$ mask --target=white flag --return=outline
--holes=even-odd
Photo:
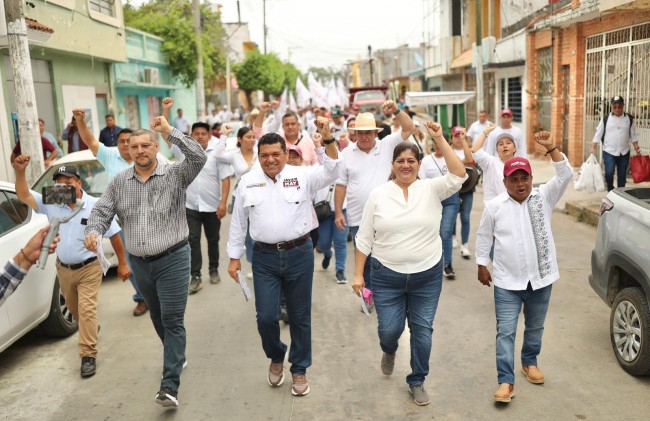
[[[279,110],[281,114],[285,113],[288,107],[288,100],[287,96],[288,92],[288,88],[286,87],[285,87],[280,97],[279,102]]]
[[[319,83],[311,72],[309,72],[308,77],[308,83],[309,89],[314,105],[318,107],[328,107],[327,94],[327,90]]]
[[[302,108],[306,107],[310,104],[311,96],[309,90],[305,86],[299,76],[296,81],[296,87],[297,105]]]
[[[298,107],[296,101],[292,92],[290,92],[289,95],[289,109],[295,113],[299,112],[298,111]]]
[[[336,84],[337,88],[337,92],[339,97],[340,104],[344,107],[350,106],[349,101],[349,95],[344,86],[342,80],[338,77]]]
[[[327,90],[327,102],[329,106],[329,108],[340,107],[341,107],[341,105],[339,95],[337,90],[336,85],[333,79],[330,79]]]

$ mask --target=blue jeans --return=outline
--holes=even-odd
[[[291,345],[289,355],[290,371],[295,374],[305,374],[306,370],[311,364],[311,306],[314,263],[313,246],[310,239],[304,243],[289,250],[279,251],[256,244],[253,248],[253,270],[256,314],[258,330],[266,356],[274,362],[283,362],[288,347],[280,339],[279,317],[280,307],[280,298],[283,291],[286,298],[287,311],[289,318]]]
[[[442,287],[442,260],[431,268],[420,273],[404,274],[396,272],[384,266],[377,259],[371,258],[371,275],[374,288],[373,294],[378,321],[378,334],[382,351],[391,355],[396,353],[399,339],[403,331],[407,318],[410,334],[411,357],[410,362],[412,373],[406,376],[406,380],[409,385],[422,385],[429,371],[429,362],[432,341],[433,323]]]
[[[524,337],[521,353],[521,364],[525,366],[537,365],[537,357],[541,351],[544,323],[547,312],[552,289],[552,285],[533,291],[529,284],[526,290],[517,291],[504,289],[494,286],[494,296],[497,325],[496,346],[496,361],[499,383],[515,384],[514,363],[514,345],[519,314],[523,305],[523,311],[525,324]]]
[[[325,257],[332,257],[332,252],[331,247],[333,242],[334,248],[336,265],[335,267],[336,271],[345,271],[345,267],[347,255],[347,243],[348,227],[346,226],[344,231],[339,230],[334,222],[334,213],[332,213],[330,217],[319,223],[319,246],[322,252]],[[343,215],[347,218],[346,210],[343,210]]]
[[[473,192],[468,192],[466,193],[459,193],[460,205],[461,236],[461,244],[467,244],[469,240],[470,228],[470,217],[473,204]],[[455,234],[455,227],[454,232]]]
[[[135,290],[135,293],[132,298],[135,303],[143,302],[144,300],[137,287],[135,281],[135,277],[133,270],[129,279],[132,285]],[[119,233],[122,240],[125,250],[125,256],[128,264],[132,270],[131,262],[130,256],[128,252],[126,252],[126,241],[124,235],[124,231],[121,229]]]
[[[453,241],[452,237],[454,232],[456,218],[459,211],[460,203],[459,193],[455,193],[455,194],[442,201],[443,208],[442,211],[442,215],[440,223],[440,235],[442,243],[444,262],[445,267],[452,265]]]
[[[135,256],[131,257],[132,269],[135,274],[135,280],[149,308],[149,313],[155,329],[163,344],[164,350],[162,387],[169,387],[177,391],[180,385],[180,376],[185,359],[186,335],[184,324],[184,316],[187,302],[190,270],[190,247],[187,245],[167,255],[154,260],[148,260]]]
[[[372,284],[370,265],[372,254],[368,254],[364,267],[363,275],[364,277],[365,287],[370,290],[374,292],[374,290],[371,284]],[[355,248],[356,251],[356,242],[355,237],[359,229],[359,226],[350,226],[349,228]]]
[[[614,188],[613,181],[615,169],[617,173],[617,181],[618,187],[625,187],[626,183],[626,179],[630,158],[630,152],[624,155],[615,156],[603,151],[603,158],[605,169],[605,178],[607,185],[607,190],[610,191]]]

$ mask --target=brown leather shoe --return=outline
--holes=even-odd
[[[511,402],[511,398],[515,396],[514,385],[506,383],[501,383],[494,395],[494,401],[499,402],[507,403]]]
[[[543,384],[545,380],[543,375],[537,366],[522,366],[522,372],[530,383],[537,384]]]
[[[144,301],[140,301],[136,306],[133,311],[133,314],[135,317],[140,316],[144,314],[148,311],[148,307],[146,303]]]

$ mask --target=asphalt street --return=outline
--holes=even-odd
[[[65,340],[52,340],[32,332],[0,355],[0,420],[390,420],[413,419],[475,420],[509,419],[516,420],[636,420],[646,418],[650,412],[650,378],[635,378],[625,373],[617,364],[609,340],[609,309],[589,287],[590,254],[595,238],[595,229],[556,211],[552,222],[558,250],[561,279],[554,286],[539,364],[547,379],[544,385],[529,384],[517,370],[516,396],[509,405],[495,404],[491,397],[497,386],[494,351],[495,323],[492,289],[478,284],[475,261],[461,259],[458,249],[453,250],[457,280],[445,281],[434,327],[430,372],[425,385],[431,396],[431,405],[419,408],[411,401],[404,378],[409,372],[409,345],[408,328],[401,339],[394,373],[390,378],[381,374],[376,318],[363,315],[349,285],[336,285],[332,265],[326,272],[319,267],[323,256],[316,253],[313,300],[313,366],[307,371],[312,393],[299,399],[290,394],[290,380],[275,390],[266,383],[267,360],[263,354],[255,322],[254,302],[246,302],[240,289],[226,274],[225,244],[228,236],[227,221],[222,227],[221,285],[204,284],[203,290],[189,298],[186,315],[188,366],[182,375],[178,409],[165,410],[154,403],[162,367],[162,347],[147,316],[133,318],[130,285],[108,276],[100,293],[100,350],[97,375],[87,379],[80,378],[76,335]],[[475,231],[482,209],[482,197],[476,194],[472,216]],[[517,338],[516,362],[521,344],[523,319]],[[351,280],[353,255],[349,252],[347,274]],[[282,326],[282,336],[288,342],[289,326]],[[287,364],[284,372],[290,378]]]

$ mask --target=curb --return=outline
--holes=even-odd
[[[592,201],[576,202],[566,202],[565,207],[565,212],[569,215],[574,216],[578,222],[586,223],[597,228],[600,217],[600,201]]]

